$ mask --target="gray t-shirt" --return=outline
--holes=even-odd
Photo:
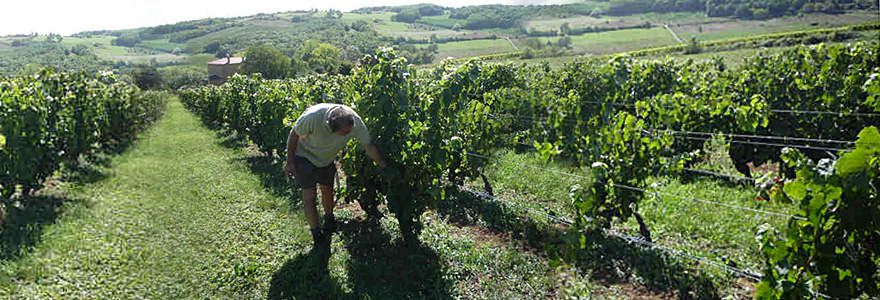
[[[361,117],[349,107],[344,105],[328,103],[323,103],[309,107],[299,118],[296,122],[293,128],[296,134],[300,136],[295,155],[306,158],[317,167],[323,167],[331,164],[335,157],[352,137],[356,137],[360,144],[364,146],[368,145],[371,141],[369,132]],[[350,110],[354,115],[354,124],[351,131],[343,137],[332,132],[327,122],[328,121],[330,109],[334,108]]]

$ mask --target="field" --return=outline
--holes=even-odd
[[[571,43],[574,53],[583,54],[590,54],[597,55],[615,53],[645,48],[673,45],[677,43],[673,36],[664,29],[655,27],[648,29],[631,29],[587,34],[571,37]],[[557,38],[539,38],[543,42],[556,42]]]
[[[419,21],[423,23],[440,27],[445,28],[450,28],[454,27],[463,28],[467,24],[466,20],[457,19],[453,19],[449,18],[449,15],[441,15],[437,16],[430,16],[422,17]]]
[[[470,41],[452,42],[441,44],[438,47],[439,52],[436,56],[438,61],[448,57],[459,58],[483,55],[497,53],[512,52],[516,50],[513,47],[506,39],[498,38],[499,39],[480,40]]]
[[[650,29],[632,29],[595,33],[590,33],[571,37],[572,52],[578,54],[602,55],[640,49],[647,47],[657,47],[677,44],[675,40],[664,28],[652,28]],[[450,57],[459,58],[499,53],[515,52],[516,51],[502,35],[499,39],[489,40],[466,41],[442,43],[438,45],[437,61]],[[554,43],[560,38],[554,37],[536,38],[545,44],[549,42]],[[517,46],[524,47],[522,39],[512,39]]]
[[[454,294],[475,299],[489,299],[502,295],[517,298],[539,298],[549,294],[556,282],[546,275],[553,272],[545,260],[494,240],[480,238],[477,229],[452,226],[442,214],[425,214],[424,245],[414,249],[396,242],[394,222],[366,223],[356,206],[340,204],[337,214],[344,223],[343,234],[334,238],[327,274],[320,271],[318,254],[309,251],[311,241],[297,196],[291,196],[290,183],[274,171],[281,166],[258,154],[235,136],[216,134],[202,125],[174,99],[164,119],[129,152],[93,169],[86,180],[60,183],[39,200],[46,208],[14,209],[2,234],[0,296],[6,298],[48,296],[55,298],[176,298],[211,297],[245,299],[266,299],[327,297],[338,298],[401,298],[418,293],[425,297],[447,298]]]
[[[830,27],[837,27],[875,21],[879,20],[877,14],[866,12],[852,12],[840,15],[812,14],[802,16],[783,17],[764,21],[738,21],[716,22],[705,24],[693,24],[681,23],[682,25],[671,26],[675,32],[685,40],[695,37],[702,41],[731,38],[736,37],[793,31]]]
[[[160,40],[149,40],[141,42],[139,45],[145,48],[152,49],[164,52],[173,53],[178,53],[186,49],[186,45],[184,44],[171,42],[167,39]]]
[[[227,85],[180,90],[177,96],[161,95],[170,101],[163,117],[132,144],[117,151],[84,151],[74,159],[60,160],[47,181],[33,180],[43,189],[32,194],[26,181],[28,168],[9,169],[3,183],[3,204],[9,213],[0,235],[0,298],[78,298],[389,299],[417,298],[446,299],[696,298],[700,299],[747,298],[791,291],[833,293],[837,296],[876,296],[861,272],[841,279],[858,287],[844,291],[825,288],[828,276],[815,279],[816,285],[779,277],[794,289],[773,288],[779,269],[792,264],[819,275],[830,272],[810,264],[841,258],[874,267],[871,239],[878,225],[851,221],[876,217],[876,178],[880,133],[873,127],[880,115],[869,111],[870,101],[880,93],[869,72],[878,66],[875,42],[856,47],[847,44],[771,49],[768,56],[755,57],[751,49],[727,52],[730,59],[754,56],[758,63],[735,66],[681,64],[683,57],[663,62],[645,57],[550,69],[477,63],[425,72],[413,70],[391,52],[381,52],[348,77],[313,76],[292,80],[266,80],[239,76]],[[341,230],[324,244],[312,245],[295,181],[281,174],[288,122],[316,101],[341,101],[359,110],[391,167],[375,168],[356,144],[338,157],[346,176],[339,177],[337,212]],[[32,128],[11,121],[1,129],[2,159],[33,153],[17,131]],[[0,104],[56,105],[61,97],[26,97],[31,89],[5,89]],[[86,142],[35,143],[33,147],[98,146],[96,136],[73,134]],[[53,134],[77,119],[51,123],[49,117],[36,115],[54,127],[44,130]],[[798,174],[790,176],[779,160],[797,160]],[[87,91],[83,98],[103,105],[103,91]],[[790,250],[791,244],[822,244],[813,251]],[[631,39],[659,32],[654,29],[626,31]],[[87,102],[68,97],[78,111],[89,112]],[[828,160],[813,166],[804,155],[821,155]],[[33,78],[8,78],[2,86],[9,87]],[[122,83],[108,87],[140,94]],[[23,120],[15,110],[3,120]],[[493,47],[478,44],[459,52]],[[851,238],[839,239],[842,225]],[[9,105],[10,109],[26,110],[28,105]],[[826,110],[805,118],[798,114]],[[825,102],[826,92],[839,97]],[[94,110],[93,119],[108,119]],[[839,129],[830,132],[816,123]]]
[[[818,172],[802,153],[779,149],[820,149],[807,143],[841,143],[814,155],[840,160],[834,176],[864,176],[844,170],[870,166],[857,156],[878,146],[880,135],[872,126],[880,114],[871,113],[861,100],[877,93],[854,87],[873,86],[866,71],[876,64],[876,42],[862,46],[838,45],[784,50],[733,70],[721,65],[615,59],[605,63],[580,63],[563,69],[525,68],[475,63],[428,72],[413,81],[403,74],[416,74],[390,53],[377,54],[378,65],[363,67],[346,79],[318,77],[297,81],[264,81],[242,78],[228,86],[185,91],[181,96],[186,105],[206,122],[247,134],[261,151],[282,153],[282,138],[273,133],[284,127],[271,108],[288,107],[294,116],[307,107],[311,95],[320,90],[359,108],[382,138],[383,153],[398,160],[395,169],[346,168],[345,188],[370,218],[381,214],[371,208],[377,200],[394,213],[403,243],[421,241],[417,223],[427,214],[440,213],[459,226],[474,226],[494,234],[482,238],[510,240],[528,253],[545,253],[551,266],[584,274],[591,286],[574,294],[606,295],[591,284],[622,283],[630,288],[645,285],[653,297],[736,298],[792,291],[774,287],[778,268],[822,258],[817,254],[842,256],[847,251],[858,253],[848,258],[870,265],[871,241],[859,240],[849,251],[823,247],[809,253],[792,250],[787,244],[818,241],[810,236],[832,234],[836,228],[801,231],[818,222],[837,222],[837,218],[817,217],[828,212],[850,220],[864,209],[872,215],[880,213],[871,207],[841,211],[823,210],[823,196],[801,199],[820,188],[830,188],[830,197],[858,207],[852,195],[842,196],[826,185],[852,185],[857,194],[864,181],[811,183],[811,192],[800,184]],[[818,94],[841,94],[843,112],[829,112],[828,104],[816,101]],[[364,165],[365,154],[352,148],[341,159],[342,165]],[[804,113],[823,112],[811,120],[844,129],[832,132],[804,123]],[[873,293],[869,282],[854,290],[822,289],[831,293]],[[781,74],[796,74],[804,78],[826,78],[827,82],[795,80]],[[779,278],[808,292],[813,288],[795,279]],[[803,63],[824,56],[821,68]],[[784,166],[800,166],[797,175],[789,175]],[[372,186],[386,196],[373,201]],[[346,93],[379,95],[374,97],[349,97]],[[826,272],[808,265],[801,272]],[[820,243],[848,243],[845,238]],[[239,89],[254,89],[242,97]],[[839,116],[856,110],[848,119]],[[827,159],[820,166],[833,166]],[[827,156],[833,150],[841,156]]]

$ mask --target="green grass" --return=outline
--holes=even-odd
[[[187,64],[190,65],[207,68],[207,63],[209,62],[217,59],[213,54],[209,54],[203,53],[202,54],[190,55],[187,60]]]
[[[81,38],[69,36],[63,38],[61,44],[66,47],[71,47],[80,44],[95,48],[96,43],[98,45],[105,45],[109,46],[115,37],[109,36],[95,36],[88,38]]]
[[[161,51],[170,53],[177,49],[178,49],[178,52],[186,50],[186,45],[181,43],[174,43],[169,41],[169,39],[162,39],[160,40],[146,40],[139,43],[139,45],[146,48],[153,49]]]
[[[374,28],[379,32],[385,34],[394,35],[388,33],[396,33],[405,32],[409,30],[410,24],[406,23],[399,22],[395,22],[388,20],[382,20],[377,23],[373,23]]]
[[[656,27],[648,29],[630,29],[596,33],[592,33],[571,37],[573,50],[576,53],[585,53],[601,55],[645,48],[664,46],[677,44],[676,40],[665,29]],[[544,44],[548,41],[554,42],[560,38],[539,38]]]
[[[768,202],[756,200],[757,190],[706,177],[698,177],[685,181],[677,177],[658,175],[649,180],[648,185],[661,194],[658,198],[647,196],[640,202],[638,210],[644,217],[657,243],[662,246],[680,250],[698,256],[719,260],[730,260],[738,263],[741,268],[748,268],[760,274],[761,254],[755,241],[755,235],[760,225],[767,224],[781,230],[787,227],[788,218],[776,215],[756,213],[698,201],[692,199],[707,200],[737,206],[792,215],[796,210],[795,205]],[[570,219],[574,218],[569,192],[573,185],[588,186],[593,182],[587,170],[572,167],[567,162],[543,163],[531,153],[502,152],[498,156],[499,162],[494,162],[485,168],[485,173],[493,184],[499,199],[543,213],[532,213],[533,217],[548,219],[542,215],[551,212]],[[637,235],[638,226],[634,219],[614,226]],[[713,164],[719,166],[722,173],[736,174],[732,166],[721,161]],[[482,181],[475,181],[471,186],[482,187]],[[574,176],[562,175],[551,171],[574,174]],[[697,169],[707,169],[702,165],[697,165]],[[553,171],[540,170],[528,166],[532,166]],[[713,153],[717,152],[723,154],[720,150],[709,150]],[[687,198],[675,197],[670,195],[681,195]],[[712,270],[713,266],[700,266]]]
[[[439,53],[436,55],[437,59],[444,59],[448,57],[458,58],[476,56],[497,53],[511,52],[515,50],[508,41],[502,38],[489,40],[477,40],[471,41],[451,42],[442,44],[438,44],[438,49]]]
[[[456,19],[449,18],[448,13],[443,15],[433,16],[426,16],[419,19],[420,22],[440,27],[447,28],[451,28],[458,23],[458,28],[463,28],[467,24],[466,20]]]
[[[679,26],[670,26],[682,39],[688,40],[692,37],[696,37],[701,41],[705,41],[734,38],[747,36],[798,31],[823,28],[839,27],[877,21],[878,17],[876,12],[854,11],[839,15],[817,14],[808,14],[801,16],[790,16],[765,20],[734,20],[709,24],[695,24]]]
[[[101,56],[121,56],[128,55],[130,48],[121,46],[101,45],[95,49],[96,53]]]
[[[293,210],[288,199],[272,195],[261,188],[259,178],[249,172],[240,149],[227,149],[220,145],[212,132],[199,125],[196,119],[184,111],[178,101],[173,101],[166,117],[129,152],[112,160],[113,167],[105,170],[107,178],[91,184],[69,186],[68,202],[62,208],[65,212],[57,223],[46,227],[40,244],[20,258],[2,261],[1,273],[12,281],[3,283],[0,293],[11,297],[87,298],[193,298],[212,297],[252,298],[268,289],[270,275],[291,255],[305,248],[310,240],[305,223]],[[237,270],[255,268],[254,272],[243,274]]]
[[[361,14],[345,12],[343,15],[342,20],[348,22],[352,22],[356,21],[361,20],[372,22],[376,20],[390,21],[391,16],[395,15],[395,13],[387,12],[380,12],[368,14]]]
[[[552,297],[557,284],[551,266],[537,255],[522,252],[512,245],[473,238],[469,229],[451,225],[445,216],[431,212],[422,216],[425,226],[418,245],[401,243],[395,219],[387,217],[377,223],[364,220],[362,213],[351,206],[339,208],[340,231],[331,242],[332,256],[325,257],[311,250],[311,237],[303,219],[298,197],[291,197],[290,185],[281,174],[279,163],[254,151],[242,138],[208,130],[176,100],[171,101],[166,116],[125,153],[93,168],[88,180],[58,181],[49,192],[23,207],[10,207],[10,218],[0,234],[4,254],[0,258],[0,298],[103,299],[278,299],[282,298],[385,299],[419,298],[442,299],[531,299]]]

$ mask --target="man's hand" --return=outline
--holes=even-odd
[[[287,177],[291,177],[296,176],[297,170],[294,162],[292,161],[286,161],[284,165],[284,172]]]

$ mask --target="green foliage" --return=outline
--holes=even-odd
[[[695,35],[694,37],[692,37],[687,47],[684,52],[686,54],[697,54],[701,52],[702,52],[702,48],[701,48],[698,40]]]
[[[320,43],[312,47],[308,46],[308,42],[306,48],[311,48],[303,58],[307,61],[311,69],[318,73],[334,73],[335,69],[341,64],[341,50],[333,45],[325,43]]]
[[[350,83],[352,101],[351,106],[357,110],[370,130],[376,145],[390,163],[389,167],[394,176],[384,176],[370,163],[366,152],[349,147],[343,160],[346,172],[350,176],[346,183],[346,194],[357,199],[368,212],[375,210],[380,199],[384,196],[390,211],[396,215],[405,241],[415,241],[421,229],[420,216],[425,210],[429,201],[442,195],[438,176],[444,162],[444,153],[431,146],[442,138],[437,128],[429,128],[427,121],[429,110],[419,107],[429,103],[417,101],[418,94],[411,79],[415,71],[407,66],[406,61],[390,50],[378,50],[376,54],[365,57],[361,67],[352,74]]]
[[[161,88],[163,84],[163,80],[156,67],[152,65],[144,65],[136,68],[132,71],[131,75],[133,83],[141,89],[146,90],[155,90]]]
[[[208,74],[204,67],[190,66],[184,66],[180,67],[167,67],[158,70],[162,79],[164,89],[170,90],[174,91],[182,87],[190,87],[202,85],[206,81]]]
[[[0,75],[11,75],[20,74],[23,69],[28,65],[50,68],[57,70],[83,70],[92,73],[111,70],[115,67],[113,63],[109,61],[98,57],[86,49],[75,46],[70,49],[64,48],[61,44],[53,43],[28,43],[28,44],[6,51],[0,50]]]
[[[245,52],[246,59],[240,69],[246,74],[250,74],[261,73],[265,78],[274,79],[278,79],[288,77],[290,70],[290,59],[273,47],[266,45],[249,47]]]
[[[520,144],[531,145],[543,159],[569,161],[576,167],[588,167],[593,180],[570,190],[578,229],[608,228],[612,222],[629,220],[638,213],[639,205],[650,190],[646,180],[656,172],[677,171],[702,155],[705,141],[677,138],[673,131],[695,131],[724,134],[752,134],[846,140],[853,130],[872,123],[877,117],[820,115],[801,116],[773,111],[784,108],[803,110],[835,110],[843,113],[872,111],[876,93],[873,80],[878,67],[877,44],[859,45],[802,47],[774,56],[759,56],[748,60],[742,70],[732,72],[719,60],[705,62],[641,61],[619,56],[606,62],[591,60],[573,62],[553,71],[547,66],[520,66],[469,61],[457,66],[451,61],[417,75],[400,56],[387,49],[368,56],[350,76],[312,76],[293,80],[275,81],[239,76],[226,85],[181,92],[183,101],[207,122],[228,127],[249,136],[262,150],[282,155],[290,120],[311,104],[329,101],[350,104],[365,120],[383,154],[395,163],[391,170],[379,171],[356,145],[350,145],[343,158],[348,177],[345,195],[374,215],[383,198],[398,219],[408,240],[418,232],[418,217],[428,204],[444,198],[444,185],[460,185],[467,179],[483,178],[490,193],[493,188],[482,175],[489,158],[502,148],[523,149]],[[731,143],[729,153],[736,164],[780,159],[779,149]],[[867,154],[857,151],[839,161],[839,169],[850,176],[849,170],[861,168]],[[804,157],[827,155],[810,151]]]
[[[421,15],[417,9],[405,9],[400,12],[392,16],[390,20],[397,22],[409,23],[413,23],[419,19]]]
[[[128,143],[133,140],[137,132],[144,129],[161,115],[165,104],[164,94],[143,92],[132,86],[119,81],[111,74],[89,75],[83,72],[75,73],[55,73],[49,70],[43,70],[32,76],[2,79],[0,86],[0,135],[3,136],[4,146],[0,151],[0,196],[7,199],[18,191],[25,197],[35,190],[40,189],[44,180],[60,167],[61,162],[73,165],[78,164],[80,156],[92,157],[97,151]]]
[[[735,17],[743,19],[763,19],[801,13],[821,12],[830,13],[837,13],[849,9],[876,10],[878,3],[866,1],[855,2],[846,0],[841,0],[818,2],[812,2],[803,0],[785,1],[750,0],[746,1],[734,0],[691,0],[677,1],[655,0],[611,0],[608,14],[621,16],[642,13],[679,12],[684,11],[703,12],[710,17]]]
[[[797,178],[786,182],[783,189],[776,192],[800,205],[799,219],[792,219],[787,232],[783,235],[764,229],[758,234],[766,260],[766,269],[756,297],[762,299],[790,299],[819,298],[818,293],[836,298],[853,299],[864,295],[875,297],[880,294],[880,236],[880,202],[877,188],[880,184],[880,134],[875,126],[861,130],[855,149],[840,156],[837,161],[823,160],[816,164],[790,148],[784,156],[788,165],[797,167]]]
[[[395,48],[401,56],[406,58],[408,63],[415,64],[429,64],[433,62],[437,48],[436,44],[430,44],[427,48],[423,47],[416,48],[416,46],[409,44],[403,44]]]
[[[137,45],[137,44],[141,42],[141,38],[138,35],[134,34],[125,34],[113,40],[112,39],[111,44],[117,46],[129,47],[133,47]]]

